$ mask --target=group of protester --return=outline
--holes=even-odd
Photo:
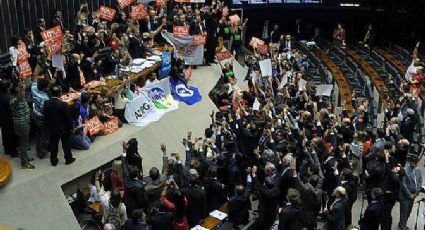
[[[71,152],[71,148],[86,150],[99,134],[89,135],[85,125],[86,121],[97,115],[102,123],[118,117],[121,124],[126,122],[124,115],[125,106],[138,92],[138,88],[158,81],[157,73],[153,73],[145,78],[140,78],[135,82],[131,82],[120,74],[119,68],[130,65],[133,59],[145,58],[154,53],[156,47],[167,45],[160,32],[164,30],[172,32],[174,26],[189,26],[190,35],[205,34],[207,42],[205,46],[205,66],[215,62],[215,50],[218,44],[218,35],[229,37],[235,32],[237,36],[233,45],[237,51],[242,43],[237,41],[242,33],[237,23],[231,30],[227,18],[221,19],[223,3],[215,0],[208,6],[197,4],[180,4],[158,5],[152,1],[146,8],[147,14],[145,18],[140,20],[133,20],[125,10],[119,10],[112,22],[102,19],[99,11],[89,12],[88,4],[82,4],[77,13],[74,32],[69,30],[70,25],[66,26],[60,10],[55,10],[49,25],[44,18],[38,19],[36,28],[26,29],[24,37],[13,36],[10,50],[12,67],[2,71],[0,84],[1,104],[8,112],[1,119],[2,138],[6,156],[20,157],[22,168],[34,169],[35,155],[30,153],[29,146],[30,133],[35,133],[37,157],[41,159],[49,155],[52,166],[57,164],[57,143],[62,140],[66,163],[72,163],[74,159]],[[58,25],[62,31],[62,51],[54,55],[48,53],[47,44],[40,35],[45,31]],[[115,75],[124,79],[119,89],[88,93],[94,84],[104,84],[106,76]],[[29,54],[28,62],[31,67],[32,75],[26,78],[20,77],[18,58],[22,46],[26,47]],[[177,79],[184,79],[184,62],[180,60],[173,61],[173,69],[170,75]],[[81,97],[67,105],[60,100],[62,95],[67,93],[74,94],[81,93]],[[63,62],[63,67],[57,64],[57,55]],[[46,108],[48,104],[53,104],[52,109]]]
[[[99,172],[94,175],[91,185],[91,202],[101,201],[103,208],[103,223],[106,229],[144,229],[148,224],[153,229],[188,229],[200,224],[207,215],[227,203],[229,220],[235,229],[239,229],[250,221],[251,200],[258,200],[258,209],[253,211],[255,218],[254,229],[316,229],[320,220],[325,222],[328,230],[338,230],[359,224],[361,229],[391,229],[392,221],[391,212],[396,202],[400,203],[399,229],[407,229],[407,222],[416,198],[422,190],[422,176],[418,167],[419,157],[409,149],[419,120],[414,96],[406,89],[395,107],[387,109],[383,127],[372,128],[372,115],[368,99],[357,97],[353,98],[354,110],[337,114],[331,98],[317,95],[308,71],[311,64],[306,55],[298,50],[290,35],[281,35],[276,26],[265,38],[270,38],[269,52],[248,56],[245,61],[249,69],[246,79],[247,89],[242,90],[238,85],[231,61],[225,64],[219,82],[212,92],[211,97],[220,110],[211,114],[211,125],[205,129],[204,136],[193,138],[190,131],[182,141],[186,154],[184,164],[179,154],[168,154],[165,145],[161,146],[163,161],[162,170],[152,166],[148,175],[143,175],[142,155],[138,151],[138,140],[132,139],[123,145],[122,160],[114,161],[112,173]],[[0,96],[2,108],[8,108],[1,118],[2,136],[6,154],[20,157],[22,168],[32,169],[34,160],[28,150],[30,126],[36,131],[36,153],[40,159],[50,154],[51,165],[57,165],[58,141],[62,141],[66,164],[74,163],[70,147],[87,149],[96,138],[84,132],[84,121],[96,115],[105,122],[115,116],[125,123],[122,112],[128,99],[134,96],[134,87],[144,85],[143,80],[134,84],[125,80],[119,93],[112,95],[107,92],[93,95],[83,92],[79,101],[70,106],[59,99],[63,93],[84,90],[86,81],[102,81],[102,77],[114,73],[118,66],[130,64],[132,59],[145,57],[155,46],[166,43],[158,32],[165,29],[172,32],[173,26],[189,26],[191,35],[207,33],[204,64],[216,63],[214,57],[219,37],[223,37],[224,45],[238,55],[242,46],[241,35],[248,20],[231,24],[228,17],[222,15],[223,3],[214,0],[210,6],[200,7],[196,4],[174,4],[171,9],[166,6],[148,6],[148,17],[139,21],[129,19],[125,12],[119,12],[112,23],[101,20],[97,12],[90,12],[84,3],[77,14],[76,31],[72,34],[65,28],[60,11],[56,11],[50,26],[61,26],[64,33],[62,54],[64,58],[65,72],[53,67],[43,48],[40,32],[46,30],[46,21],[39,18],[36,30],[27,30],[24,38],[14,37],[10,51],[16,67],[17,50],[21,44],[25,44],[30,54],[29,61],[34,74],[30,81],[20,81],[15,67],[1,79]],[[352,207],[363,190],[369,203],[363,217],[358,224],[352,221]],[[271,76],[262,74],[258,61],[271,58],[273,71]],[[407,72],[416,80],[422,73],[416,56],[414,62]],[[177,62],[170,76],[179,78],[184,75],[182,62]],[[333,36],[345,46],[345,32],[341,25]],[[111,54],[97,58],[100,50],[107,47],[112,49]],[[154,82],[157,75],[151,74],[149,81]]]

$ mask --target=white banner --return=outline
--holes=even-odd
[[[171,94],[170,85],[169,79],[167,78],[143,88],[141,93],[138,97],[134,99],[126,106],[125,113],[125,117],[129,123],[131,123],[137,126],[146,126],[152,122],[157,121],[166,113],[178,109],[178,103]]]

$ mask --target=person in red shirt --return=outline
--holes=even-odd
[[[111,187],[112,191],[116,190],[120,191],[124,191],[124,186],[122,172],[122,165],[121,161],[117,160],[115,160],[112,165],[111,182]]]

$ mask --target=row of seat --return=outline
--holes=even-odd
[[[324,51],[320,49],[316,48],[312,50],[316,56],[320,58],[321,62],[322,61],[332,74],[339,88],[341,98],[343,102],[343,108],[350,112],[348,112],[349,116],[353,115],[352,114],[352,111],[354,111],[354,108],[352,104],[352,91],[344,76],[342,72],[338,67]]]
[[[385,83],[381,76],[377,73],[367,61],[355,51],[352,49],[347,47],[344,52],[349,56],[356,62],[358,63],[360,67],[369,77],[371,81],[375,87],[378,91],[383,104],[384,108],[388,105],[390,105],[392,109],[393,107],[394,109],[395,104],[393,100],[389,99],[386,98],[386,96],[389,92],[388,88]]]

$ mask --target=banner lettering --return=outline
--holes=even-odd
[[[119,124],[118,119],[117,117],[113,117],[110,121],[106,122],[103,123],[104,129],[103,127],[103,132],[106,136],[107,135],[111,134],[115,132],[119,129]]]
[[[96,116],[91,119],[86,121],[85,124],[87,129],[91,136],[92,135],[96,134],[103,129],[103,125],[99,119],[98,116]]]
[[[224,51],[223,51],[216,54],[216,56],[218,60],[219,61],[220,61],[231,58],[232,57],[232,53],[231,55],[230,51],[226,51],[228,50]]]
[[[205,45],[206,43],[206,34],[203,34],[199,35],[193,35],[193,45]]]
[[[193,36],[181,37],[177,37],[170,33],[166,32],[161,32],[162,35],[167,41],[169,43],[173,46],[174,50],[174,56],[181,59],[185,60],[185,64],[188,65],[200,65],[203,63],[204,53],[204,46],[202,45],[193,45]]]
[[[189,28],[190,30],[189,26],[174,26],[173,29],[173,35],[176,37],[185,37],[189,36]]]
[[[105,6],[101,5],[99,10],[100,18],[104,19],[111,22],[114,18],[116,13],[116,10]]]

